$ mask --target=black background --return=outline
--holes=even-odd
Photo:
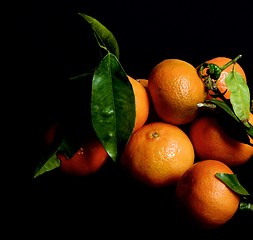
[[[39,150],[39,140],[45,128],[62,113],[76,114],[70,110],[66,110],[67,102],[74,96],[66,88],[65,83],[69,77],[83,73],[95,64],[97,46],[89,27],[77,13],[85,13],[95,18],[108,28],[116,37],[120,50],[120,62],[128,74],[136,78],[147,78],[153,66],[166,58],[177,58],[190,62],[195,66],[213,57],[222,56],[233,58],[242,53],[240,64],[245,70],[250,88],[252,84],[253,73],[252,69],[253,59],[252,35],[251,31],[252,15],[249,6],[241,1],[235,5],[230,2],[219,2],[195,3],[191,1],[176,1],[172,3],[158,0],[154,2],[138,1],[44,1],[19,3],[13,7],[12,17],[15,21],[15,28],[11,29],[12,37],[10,56],[13,79],[10,79],[13,103],[11,107],[13,127],[11,133],[11,155],[8,159],[11,165],[5,172],[10,206],[6,221],[7,225],[26,237],[48,236],[52,235],[60,237],[69,236],[73,239],[77,238],[114,237],[118,239],[132,237],[140,237],[171,238],[184,236],[198,238],[212,239],[232,237],[236,234],[243,236],[250,233],[250,228],[253,224],[252,214],[238,214],[227,224],[220,229],[209,231],[200,230],[186,224],[176,211],[172,188],[157,190],[146,188],[129,179],[113,163],[108,163],[97,173],[83,179],[65,178],[57,170],[44,175],[36,179],[32,178]],[[252,163],[248,163],[237,170],[240,178],[247,188],[252,191]]]

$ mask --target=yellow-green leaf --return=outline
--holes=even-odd
[[[250,111],[250,92],[248,87],[247,84],[243,78],[241,74],[235,71],[234,67],[232,71],[228,73],[227,77],[225,78],[225,82],[229,91],[231,92],[230,97],[230,101],[232,105],[234,112],[236,115],[240,120],[242,122],[247,124],[248,122]]]
[[[56,153],[54,153],[44,162],[45,161],[41,161],[41,164],[39,164],[35,172],[34,177],[35,178],[45,173],[46,172],[48,172],[59,167],[60,165],[60,160],[57,158]]]

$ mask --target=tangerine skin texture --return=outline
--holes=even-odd
[[[175,125],[179,125],[188,123],[195,119],[198,114],[199,110],[196,103],[204,102],[206,94],[204,83],[198,75],[196,70],[194,66],[187,62],[179,59],[166,59],[159,63],[152,69],[148,79],[148,87],[154,106],[156,112],[159,117],[164,121]]]
[[[190,126],[189,135],[195,150],[196,155],[200,160],[209,159],[215,159],[221,161],[230,167],[238,166],[247,162],[253,155],[253,147],[247,144],[237,141],[229,136],[223,129],[219,124],[215,117],[207,116],[201,116],[193,121]]]
[[[134,132],[144,125],[148,119],[150,106],[150,101],[149,94],[147,90],[139,81],[135,79],[130,76],[128,76],[128,78],[132,86],[135,97],[136,116],[135,123],[133,131]]]
[[[164,122],[154,122],[145,125],[132,135],[121,157],[121,164],[138,180],[150,186],[157,187],[161,187],[174,184],[179,180],[182,175],[194,162],[195,155],[194,154],[194,150],[191,142],[187,135],[178,127]]]
[[[199,227],[207,229],[212,229],[220,227],[230,220],[234,215],[238,208],[240,200],[239,195],[234,192],[229,188],[219,179],[214,175],[217,173],[224,173],[233,174],[232,170],[228,166],[221,162],[216,160],[206,160],[196,163],[184,173],[176,187],[176,197],[179,209],[184,216],[187,216],[189,221]]]

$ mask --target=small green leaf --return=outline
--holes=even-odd
[[[101,48],[103,48],[113,54],[118,58],[119,58],[119,49],[118,44],[115,37],[114,36],[106,27],[97,20],[94,18],[85,14],[81,13],[78,14],[83,17],[91,26],[93,30],[98,43]]]
[[[58,137],[57,142],[56,142],[51,146],[41,155],[39,163],[35,171],[34,178],[39,176],[60,166],[60,162],[57,158],[56,153],[59,151],[63,153],[67,158],[71,158],[77,151],[80,147],[83,140],[84,135],[84,131],[81,127],[82,125],[86,126],[86,124],[83,120],[80,115],[75,115],[78,117],[73,119],[76,121],[67,122],[66,123],[61,125],[61,133]],[[81,119],[81,123],[79,122]]]
[[[246,189],[241,185],[238,179],[236,174],[218,173],[216,173],[216,177],[217,177],[222,181],[231,189],[235,192],[242,196],[250,196],[250,195]]]
[[[248,87],[246,83],[241,74],[235,71],[235,67],[231,72],[229,72],[225,79],[225,82],[229,91],[231,92],[230,97],[230,101],[232,105],[234,112],[241,122],[246,123],[248,122],[250,111],[250,92]]]
[[[96,133],[109,155],[114,161],[116,161],[118,154],[128,141],[133,129],[135,121],[135,100],[132,86],[126,74],[115,55],[108,53],[101,62],[95,72],[93,77],[92,86],[91,109],[92,123]]]
[[[50,157],[45,159],[47,161],[40,161],[42,162],[38,165],[36,170],[35,171],[34,178],[35,178],[45,173],[46,172],[53,170],[59,167],[60,165],[60,161],[57,157],[55,151]]]
[[[232,190],[236,193],[240,195],[241,199],[240,198],[239,210],[246,211],[253,211],[253,206],[252,202],[253,196],[249,194],[249,193],[240,183],[238,179],[236,174],[218,173],[216,173],[216,177],[217,177]]]
[[[67,158],[71,158],[77,151],[80,147],[79,142],[80,144],[80,140],[76,141],[78,140],[73,136],[69,137],[71,138],[63,138],[60,144],[53,149],[48,153],[46,153],[42,156],[38,165],[35,171],[34,178],[35,178],[60,166],[60,161],[57,157],[57,152],[62,152]]]

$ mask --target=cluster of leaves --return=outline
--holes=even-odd
[[[92,127],[112,160],[116,162],[129,138],[132,133],[135,121],[135,101],[132,87],[128,79],[127,75],[119,61],[119,49],[118,44],[113,34],[103,25],[95,19],[85,14],[78,14],[91,26],[96,40],[100,48],[101,60],[96,68],[88,73],[71,78],[70,81],[90,81],[89,77],[92,76],[91,85],[90,112]],[[245,143],[250,144],[248,136],[253,136],[253,126],[249,123],[250,99],[249,90],[241,75],[233,69],[228,75],[226,79],[227,86],[231,93],[231,101],[227,101],[215,86],[215,82],[219,77],[221,72],[228,66],[235,63],[241,56],[239,56],[221,68],[216,65],[203,63],[199,68],[198,72],[209,90],[210,89],[217,93],[212,100],[207,100],[203,103],[199,103],[199,107],[216,108],[217,116],[222,116],[221,119],[227,119],[228,115],[231,121],[232,118],[232,124],[237,124],[236,129],[240,129],[241,137],[237,138]],[[38,165],[35,171],[34,178],[39,176],[60,166],[60,161],[57,157],[57,152],[61,151],[70,159],[80,147],[82,142],[82,136],[78,138],[63,133],[59,142],[56,147],[42,156]],[[217,173],[216,176],[234,191],[240,195],[242,199],[240,208],[244,210],[253,210],[252,203],[252,196],[242,187],[237,178],[236,174],[231,174]],[[202,74],[207,68],[208,75]],[[216,99],[216,97],[221,97],[222,101]]]
[[[113,34],[103,25],[95,19],[85,14],[80,13],[79,15],[90,25],[92,29],[100,50],[101,60],[96,68],[90,72],[71,78],[70,81],[91,81],[91,86],[90,110],[92,127],[112,160],[116,162],[120,154],[132,133],[135,121],[135,99],[131,83],[129,81],[127,75],[119,61],[119,49],[118,44]],[[81,146],[82,141],[82,137],[77,141],[73,135],[66,134],[63,132],[61,140],[56,148],[43,156],[35,172],[34,177],[37,177],[60,166],[60,162],[57,156],[57,152],[60,151],[70,159]],[[91,75],[93,79],[89,79]],[[83,109],[84,111],[88,109]]]

